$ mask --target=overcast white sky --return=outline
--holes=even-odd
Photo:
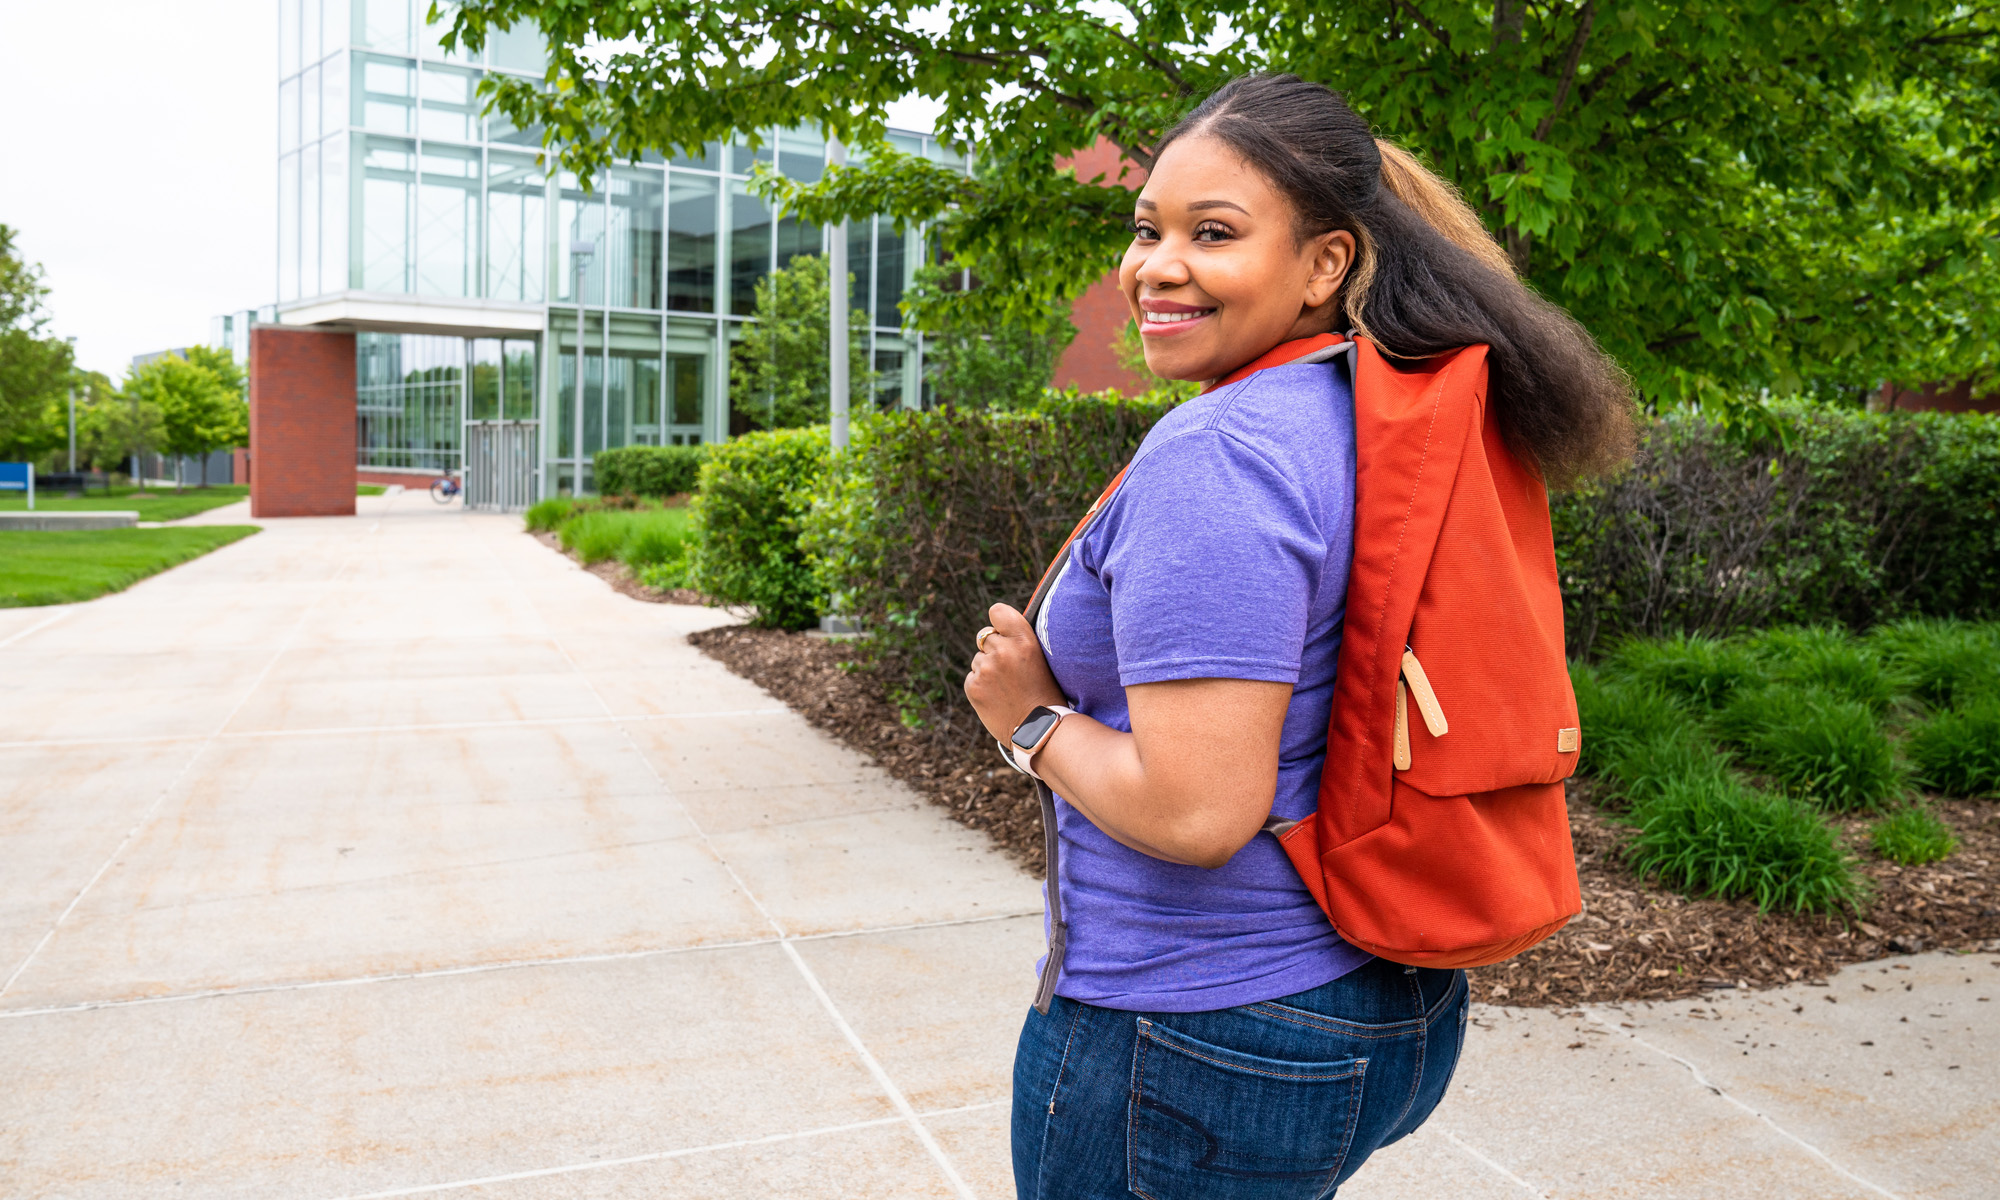
[[[212,315],[269,302],[275,290],[276,3],[266,0],[102,0],[80,7],[37,0],[0,0],[0,214],[0,222],[15,227],[24,256],[45,266],[53,333],[76,336],[80,363],[118,379],[136,353],[207,340]]]

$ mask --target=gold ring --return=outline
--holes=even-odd
[[[981,629],[975,636],[975,644],[977,652],[983,652],[984,648],[984,641],[991,635],[997,631],[990,625]]]

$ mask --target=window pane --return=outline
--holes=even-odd
[[[321,93],[320,107],[322,132],[334,132],[349,123],[348,89],[350,68],[344,54],[335,54],[320,69]]]
[[[926,139],[925,154],[931,160],[951,167],[960,168],[964,166],[964,156],[935,139]]]
[[[319,240],[320,210],[319,145],[315,143],[305,147],[300,153],[299,234],[299,296],[306,297],[318,295],[322,290],[319,285]]]
[[[578,414],[576,379],[576,315],[574,310],[555,309],[550,312],[550,326],[557,353],[556,457],[575,458],[578,441]],[[585,329],[584,418],[601,430],[601,344],[603,333],[602,314],[587,312]],[[590,415],[592,409],[598,414],[594,419]]]
[[[353,124],[380,132],[407,134],[413,130],[414,86],[414,66],[408,60],[383,58],[358,54],[354,58]]]
[[[609,258],[611,291],[608,303],[614,307],[658,308],[661,264],[664,178],[660,171],[631,168],[613,169],[608,186],[608,225],[605,252]]]
[[[361,143],[363,159],[359,245],[360,287],[369,291],[410,292],[411,226],[415,181],[414,144],[403,139],[363,136],[356,139]]]
[[[720,170],[721,150],[719,143],[709,142],[702,145],[699,156],[691,157],[683,153],[676,153],[670,160],[674,166],[687,167],[696,167],[711,170]]]
[[[738,135],[731,148],[731,171],[738,174],[748,174],[756,162],[771,163],[773,159],[773,147],[767,133],[761,145],[753,149]]]
[[[878,349],[874,356],[874,369],[877,373],[876,400],[879,409],[892,409],[901,406],[903,394],[903,374],[904,354],[903,350]]]
[[[604,295],[604,197],[602,192],[586,196],[572,174],[562,176],[556,252],[559,275],[553,282],[558,299],[573,304],[577,302],[576,285],[577,264],[572,255],[572,245],[579,241],[591,244],[594,250],[582,263],[582,298],[586,304],[602,304]]]
[[[669,242],[667,252],[667,308],[706,313],[714,311],[715,298],[718,184],[716,178],[675,172],[670,178]]]
[[[610,320],[610,342],[607,362],[604,445],[611,447],[626,445],[638,441],[656,445],[659,396],[660,317],[613,313]],[[650,426],[650,436],[640,437],[636,426]]]
[[[298,197],[299,162],[296,153],[282,157],[279,166],[278,229],[278,299],[282,302],[298,299],[298,256],[299,252]]]
[[[920,136],[911,134],[891,132],[887,136],[887,140],[893,149],[906,154],[919,155],[923,153],[924,139]]]
[[[450,0],[438,0],[435,6],[438,11],[438,19],[434,22],[426,21],[432,4],[419,2],[415,11],[416,21],[423,23],[422,40],[424,57],[428,59],[439,59],[453,63],[472,64],[476,61],[461,49],[448,52],[442,48],[442,40],[451,31],[458,5]]]
[[[294,75],[300,68],[299,48],[301,0],[279,0],[279,73],[281,79]]]
[[[542,143],[542,126],[534,125],[517,129],[503,112],[497,110],[487,117],[487,137],[489,142],[539,147]]]
[[[490,65],[503,70],[541,75],[547,70],[545,43],[540,31],[532,22],[524,20],[511,29],[488,29],[487,57]]]
[[[501,343],[496,339],[474,339],[471,344],[471,376],[469,390],[467,419],[472,420],[494,420],[501,415],[502,366],[501,361]]]
[[[772,235],[771,214],[762,200],[749,193],[746,182],[733,183],[730,198],[730,312],[734,315],[753,315],[756,283],[769,273]]]
[[[465,340],[456,336],[364,333],[356,334],[358,463],[364,466],[416,468],[443,473],[459,467],[460,413],[464,390]]]
[[[688,428],[677,432],[699,432],[702,422],[707,371],[708,355],[673,353],[667,356],[667,382],[670,389],[670,409],[672,424]]]
[[[788,215],[779,220],[776,227],[776,259],[779,267],[789,266],[794,258],[807,255],[817,255],[823,252],[821,227]]]
[[[349,0],[324,0],[322,7],[321,26],[324,53],[331,54],[350,44],[352,21]]]
[[[477,141],[479,104],[475,94],[479,72],[425,63],[420,78],[421,99],[420,136],[466,142]]]
[[[410,0],[354,0],[353,19],[355,43],[391,53],[410,54],[409,21]]]
[[[500,299],[537,302],[543,299],[543,264],[546,245],[544,173],[532,157],[492,151],[488,160],[487,228],[488,295]]]
[[[351,286],[349,275],[347,240],[349,225],[349,178],[347,166],[348,140],[343,135],[324,139],[321,143],[321,200],[319,233],[321,262],[320,269],[320,286],[323,293],[343,290]]]
[[[300,81],[294,78],[285,80],[280,86],[279,107],[279,143],[281,153],[295,149],[299,143],[299,97]]]
[[[813,130],[782,130],[777,135],[778,165],[782,173],[792,179],[804,182],[817,181],[823,173],[826,146],[824,140]]]
[[[302,143],[316,140],[322,131],[320,120],[320,70],[316,65],[304,71],[299,81],[299,111],[300,139]]]
[[[503,415],[508,419],[532,419],[536,414],[536,390],[538,382],[536,343],[530,340],[509,340],[504,343],[504,364]]]
[[[905,233],[885,218],[878,221],[876,314],[875,321],[877,325],[900,328],[903,321],[898,306],[902,297],[905,277]]]
[[[322,57],[320,34],[321,13],[319,0],[303,0],[300,28],[301,42],[301,62],[305,64],[315,63]]]
[[[476,149],[428,144],[424,145],[417,215],[418,272],[417,289],[420,293],[457,297],[477,295],[479,230],[480,154]]]
[[[850,299],[850,311],[868,314],[872,322],[873,234],[874,218],[865,218],[848,222],[848,268],[853,281]]]

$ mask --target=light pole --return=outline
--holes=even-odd
[[[829,330],[830,442],[832,454],[838,455],[844,451],[848,442],[850,407],[848,247],[847,224],[844,220],[835,224],[830,233],[828,268],[830,289]],[[846,149],[837,138],[829,138],[829,165],[845,165]]]
[[[594,240],[575,239],[571,245],[573,272],[573,295],[576,303],[577,319],[573,377],[572,452],[574,456],[574,473],[572,479],[572,495],[582,494],[585,360],[584,355],[586,310],[582,287],[584,273],[596,249]]]

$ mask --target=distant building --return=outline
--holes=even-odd
[[[587,196],[572,176],[537,165],[542,132],[482,116],[476,86],[487,72],[541,78],[545,51],[538,33],[499,33],[480,60],[439,49],[440,27],[424,24],[430,0],[280,0],[277,303],[218,318],[211,338],[246,357],[252,321],[356,332],[358,468],[428,476],[460,467],[469,435],[532,440],[533,495],[591,490],[590,455],[609,446],[711,442],[729,436],[728,349],[750,317],[756,281],[797,255],[823,251],[825,230],[774,211],[748,191],[745,175],[760,160],[801,181],[820,177],[828,147],[810,131],[764,131],[762,147],[709,144],[699,156],[631,162],[607,172]],[[884,406],[921,402],[921,338],[903,328],[897,306],[922,256],[922,234],[880,217],[848,225],[854,307],[873,316],[867,347]],[[925,133],[891,131],[892,145],[957,167],[963,158]],[[577,371],[579,292],[583,323],[581,388]],[[576,242],[595,247],[581,265],[571,254]]]

